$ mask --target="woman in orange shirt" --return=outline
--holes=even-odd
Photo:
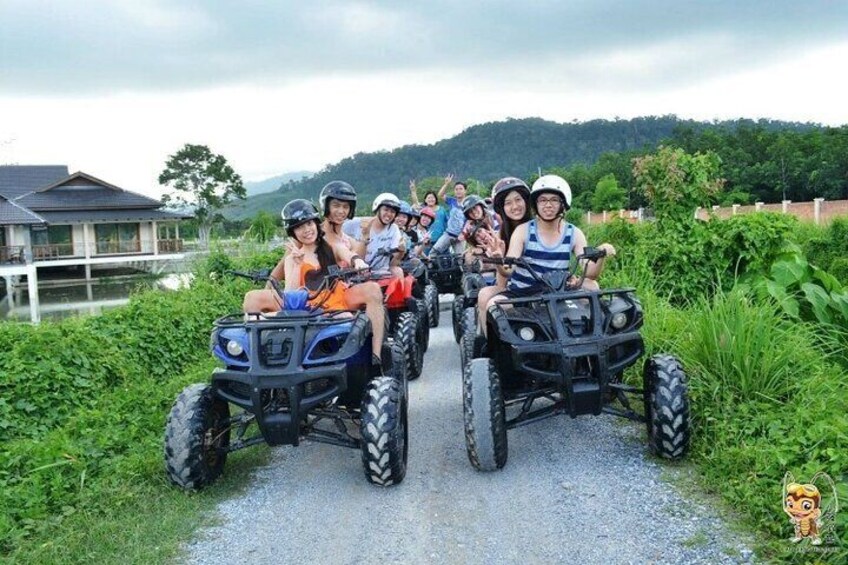
[[[306,287],[312,293],[317,290],[328,270],[329,266],[344,262],[356,268],[368,268],[367,263],[344,246],[331,246],[324,239],[318,210],[309,200],[296,199],[289,202],[282,210],[283,223],[291,240],[287,242],[287,253],[281,261],[285,275],[286,290],[294,290]],[[378,283],[369,282],[348,286],[341,281],[336,281],[333,286],[320,292],[309,299],[309,305],[314,308],[321,308],[327,311],[357,309],[364,306],[372,327],[372,364],[381,365],[380,356],[384,334],[384,321],[383,296]],[[249,291],[245,297],[243,308],[245,312],[276,312],[283,308],[283,299],[272,289]]]

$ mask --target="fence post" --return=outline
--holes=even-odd
[[[733,204],[732,207],[732,214],[733,216],[737,215],[740,205],[738,204]]]
[[[606,223],[607,219],[607,213],[605,209],[602,214],[602,222],[605,223]]]
[[[699,213],[701,209],[701,207],[696,207],[695,210],[694,215],[694,219],[699,219]]]
[[[814,221],[815,225],[819,225],[821,220],[821,208],[824,198],[814,198]]]
[[[644,210],[641,206],[637,211],[637,220],[638,222],[642,222],[643,220],[643,214]]]
[[[591,225],[591,211],[588,211],[586,214],[587,218],[586,223],[588,224],[586,225]]]
[[[763,202],[755,202],[755,211],[761,211],[764,204]]]
[[[789,205],[791,204],[791,200],[783,200],[782,203],[782,213],[784,213],[784,214],[788,212]]]

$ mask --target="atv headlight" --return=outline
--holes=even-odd
[[[613,315],[611,321],[611,325],[614,329],[619,330],[626,326],[627,320],[627,316],[625,312],[618,312]]]
[[[244,351],[243,347],[238,341],[234,340],[229,340],[226,344],[227,353],[233,357],[237,357],[241,355]]]
[[[526,341],[534,341],[536,334],[532,327],[525,326],[520,328],[518,333],[520,338]]]

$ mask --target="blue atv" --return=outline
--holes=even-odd
[[[165,468],[170,481],[186,489],[200,489],[219,478],[229,453],[255,444],[296,445],[306,440],[359,449],[367,481],[386,487],[403,481],[407,462],[407,381],[400,369],[402,356],[396,344],[384,344],[381,352],[382,366],[372,366],[371,324],[364,312],[309,310],[307,290],[284,293],[278,282],[265,273],[232,273],[259,282],[269,281],[285,302],[285,309],[271,315],[235,314],[216,319],[210,341],[210,350],[224,365],[213,371],[210,384],[191,384],[179,394],[167,419],[164,441]],[[339,281],[360,282],[362,274],[357,270],[332,268],[318,292]]]

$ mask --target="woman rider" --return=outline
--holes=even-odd
[[[345,221],[354,217],[357,197],[355,189],[348,183],[343,181],[331,181],[322,188],[319,197],[319,206],[325,218],[321,225],[324,240],[333,247],[340,246],[355,252],[353,240],[343,232],[342,227]],[[280,261],[271,273],[272,277],[279,281],[285,281],[284,262]],[[266,288],[271,288],[269,284]]]
[[[413,207],[429,208],[433,213],[432,223],[428,229],[430,236],[431,245],[435,243],[444,232],[446,228],[448,216],[448,211],[444,206],[440,206],[437,191],[427,191],[424,196],[423,207],[419,202],[415,180],[410,180],[409,184],[411,199]],[[453,179],[453,175],[448,175],[445,179],[443,187],[446,187]],[[429,248],[425,251],[429,254]]]
[[[331,246],[324,238],[320,223],[320,216],[316,207],[309,200],[296,199],[289,202],[283,209],[281,214],[286,232],[291,239],[287,243],[287,253],[274,270],[279,271],[280,266],[285,273],[286,291],[313,286],[312,281],[320,281],[322,276],[327,274],[329,266],[344,262],[356,268],[367,268],[367,263],[344,246]],[[383,294],[376,282],[366,282],[349,287],[338,280],[331,288],[321,292],[309,300],[310,307],[328,310],[340,310],[357,309],[364,306],[372,327],[372,365],[381,365],[380,355],[384,334]],[[249,291],[245,297],[243,307],[244,312],[276,312],[284,307],[283,300],[274,289]]]
[[[492,190],[493,207],[502,220],[500,228],[499,237],[494,238],[487,250],[488,255],[502,257],[505,253],[512,234],[518,226],[525,223],[531,219],[531,215],[529,201],[530,189],[524,181],[515,177],[505,177],[496,182]],[[486,306],[491,298],[506,288],[507,278],[499,267],[495,285],[481,288],[478,295],[478,318],[485,334],[485,326]]]

